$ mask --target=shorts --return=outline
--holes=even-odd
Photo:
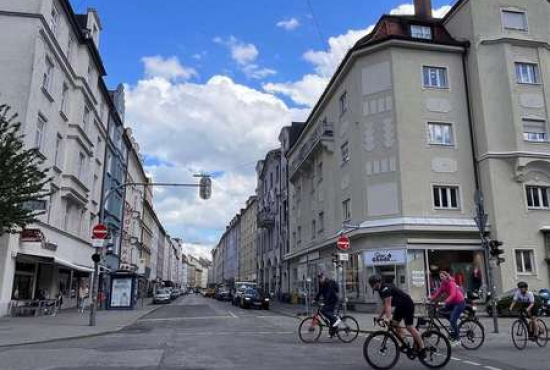
[[[414,308],[415,310],[414,304],[411,299],[411,302],[403,302],[395,307],[392,320],[400,323],[403,319],[406,326],[412,326],[414,323]]]

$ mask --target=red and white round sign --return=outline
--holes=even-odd
[[[106,226],[102,224],[95,225],[92,231],[92,235],[94,239],[106,239],[108,235],[108,230]]]
[[[337,242],[337,248],[344,251],[349,249],[350,247],[350,242],[348,237],[344,235],[341,235]]]

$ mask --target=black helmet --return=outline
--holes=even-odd
[[[517,286],[519,289],[524,288],[528,288],[528,284],[526,282],[520,281],[522,282],[518,282]]]
[[[371,277],[370,275],[368,282],[371,287],[371,288],[377,283],[381,283],[382,280],[380,276],[376,275],[372,275]]]

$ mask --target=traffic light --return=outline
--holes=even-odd
[[[505,261],[505,259],[499,256],[503,254],[504,254],[504,250],[500,249],[500,248],[503,244],[503,242],[496,240],[490,240],[489,243],[489,252],[492,257],[496,259],[497,263],[497,265],[499,265]]]
[[[199,185],[199,194],[202,199],[207,200],[211,197],[212,191],[212,181],[210,177],[208,176],[201,176],[200,182]]]

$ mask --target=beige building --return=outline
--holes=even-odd
[[[240,234],[239,259],[239,272],[237,280],[240,281],[257,281],[257,196],[251,196],[246,203],[246,207],[241,210]]]

